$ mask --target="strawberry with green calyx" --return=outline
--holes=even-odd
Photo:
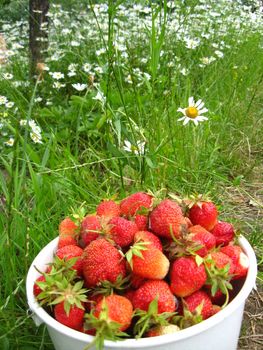
[[[138,229],[137,225],[133,222],[121,217],[113,217],[109,222],[109,234],[116,244],[121,247],[127,247],[133,242],[134,236]]]
[[[76,258],[76,262],[71,268],[76,270],[78,275],[80,276],[82,275],[83,263],[82,254],[83,256],[83,249],[78,246],[72,245],[67,245],[57,250],[56,255],[57,256],[61,259],[68,260],[74,258]]]
[[[217,221],[218,214],[217,209],[214,203],[199,196],[196,200],[193,201],[188,203],[189,210],[188,215],[188,216],[191,221],[193,225],[199,225],[205,228],[206,230],[211,231],[214,227],[216,225]]]
[[[150,195],[146,193],[142,192],[138,192],[128,196],[120,202],[121,215],[122,215],[128,218],[132,217],[136,214],[140,214],[147,215],[153,203],[153,197]]]
[[[93,290],[93,295],[98,295],[107,296],[115,293],[118,294],[125,292],[125,290],[129,288],[131,279],[131,275],[124,277],[120,274],[117,278],[115,282],[107,281],[109,280],[104,280],[98,283],[97,288],[96,286]]]
[[[42,275],[38,277],[33,286],[33,293],[36,298],[43,290],[41,287],[41,283],[46,281],[45,277],[46,276]]]
[[[170,322],[175,323],[181,328],[179,329],[184,329],[192,326],[201,322],[205,319],[209,318],[211,316],[213,307],[212,308],[212,303],[210,299],[206,293],[201,290],[199,290],[188,296],[182,299],[182,314],[174,317]]]
[[[227,245],[229,246],[222,247],[219,251],[229,256],[231,259],[233,263],[235,268],[233,274],[232,280],[240,279],[241,278],[246,276],[248,271],[249,265],[249,260],[248,258],[242,250],[240,246],[234,245]]]
[[[85,332],[92,330],[96,330],[96,334],[94,340],[86,347],[82,350],[86,350],[92,348],[95,344],[96,349],[100,350],[104,348],[104,339],[116,341],[121,340],[128,336],[124,331],[130,326],[132,320],[133,314],[133,308],[131,302],[125,297],[113,294],[107,297],[104,297],[95,307],[90,314],[86,314],[85,319],[84,328]]]
[[[61,291],[60,284],[64,279],[68,283],[72,283],[76,280],[77,276],[76,270],[73,270],[72,267],[75,263],[75,259],[72,259],[66,262],[62,260],[55,256],[53,264],[49,266],[46,272],[42,272],[35,268],[41,275],[37,279],[34,284],[33,289],[35,297],[39,301],[40,305],[50,305],[56,297],[58,291]]]
[[[199,290],[188,296],[183,299],[184,311],[185,313],[185,309],[191,312],[192,313],[198,314],[198,313],[202,316],[202,320],[204,320],[210,317],[211,316],[212,308],[212,303],[209,297],[204,291],[200,290]]]
[[[41,305],[47,305],[49,306],[65,301],[65,310],[68,311],[70,305],[75,305],[81,308],[81,303],[87,301],[86,293],[89,291],[83,287],[83,281],[76,281],[76,272],[73,270],[69,271],[66,275],[60,272],[57,272],[51,269],[51,272],[47,274],[45,272],[43,275],[45,278],[45,280],[41,282],[37,282],[42,291],[36,297],[40,304]]]
[[[148,231],[139,231],[135,233],[134,238],[134,242],[149,242],[148,247],[153,247],[159,249],[161,252],[163,249],[162,244],[160,240],[157,236],[152,233]]]
[[[169,325],[169,321],[175,314],[175,312],[159,312],[159,295],[155,293],[155,297],[152,300],[148,305],[147,309],[143,309],[139,308],[135,309],[134,316],[137,319],[133,329],[135,338],[141,338],[145,334],[147,335],[148,331],[153,328],[158,327],[163,327]]]
[[[184,224],[187,228],[187,224],[180,207],[177,203],[169,199],[165,199],[158,204],[149,215],[149,226],[151,231],[160,237],[171,238],[171,232],[178,239],[181,235],[181,229]]]
[[[207,275],[207,279],[206,283],[211,289],[211,295],[215,297],[217,290],[221,290],[222,293],[226,296],[225,301],[221,308],[223,308],[228,304],[229,300],[229,294],[228,290],[232,290],[233,288],[230,282],[233,276],[234,269],[234,265],[230,257],[220,252],[212,252],[208,256],[204,258],[204,262]]]
[[[136,242],[127,252],[125,255],[128,262],[132,270],[135,274],[147,279],[155,279],[162,280],[167,274],[169,269],[170,263],[166,256],[158,249],[150,246],[152,245],[148,242]]]
[[[141,286],[135,291],[133,298],[133,304],[134,308],[146,311],[148,310],[150,304],[156,297],[158,295],[157,309],[157,313],[172,312],[176,310],[177,305],[177,301],[171,291],[169,286],[167,282],[163,281],[155,280],[148,280]]]
[[[168,240],[164,245],[164,249],[165,251],[168,255],[170,261],[183,256],[194,256],[198,254],[202,253],[202,249],[204,248],[204,245],[199,241],[192,240],[192,236],[189,233],[187,228],[182,226],[181,230],[181,234],[180,238],[176,238],[171,231],[172,240]]]
[[[152,328],[148,331],[145,333],[146,337],[151,337],[163,335],[172,334],[177,332],[181,330],[180,329],[177,325],[171,324],[167,324],[167,325],[160,326],[162,325],[156,326]]]
[[[83,219],[85,214],[85,210],[83,204],[76,210],[72,208],[71,207],[72,214],[61,221],[59,225],[59,237],[58,248],[60,248],[67,245],[77,245],[79,236],[80,225]]]
[[[115,201],[111,200],[103,200],[97,207],[96,211],[97,215],[97,216],[106,218],[107,220],[105,221],[109,221],[111,218],[120,216],[121,214],[120,206]]]
[[[171,286],[171,290],[173,294],[179,297],[185,297],[189,295],[203,287],[206,282],[207,278],[205,267],[202,261],[202,257],[196,256],[196,258],[190,257],[180,257],[175,260],[172,265],[170,275]]]
[[[235,235],[235,233],[233,225],[227,222],[222,221],[218,221],[218,222],[211,231],[211,232],[214,236],[216,239],[216,246],[226,246],[234,239]]]
[[[85,311],[84,307],[81,304],[81,308],[75,305],[72,305],[67,309],[65,301],[60,303],[56,304],[54,308],[54,316],[57,321],[66,326],[76,330],[80,330],[83,324]]]
[[[126,267],[125,260],[121,252],[104,238],[98,238],[90,243],[84,250],[83,259],[83,274],[85,282],[88,287],[95,287],[105,280],[115,283],[119,275],[126,276]]]
[[[80,236],[81,242],[84,247],[88,246],[92,241],[96,239],[101,235],[103,230],[102,227],[101,223],[101,219],[99,216],[95,215],[87,215],[83,220],[80,227]]]

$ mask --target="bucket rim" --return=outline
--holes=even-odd
[[[106,347],[126,349],[124,347],[135,348],[139,346],[149,348],[154,346],[163,345],[176,342],[196,335],[216,326],[218,324],[233,313],[244,304],[248,296],[254,287],[256,288],[255,284],[257,273],[257,262],[254,250],[253,249],[248,241],[244,236],[240,236],[238,240],[241,247],[249,259],[249,268],[246,278],[242,287],[235,297],[223,310],[200,323],[175,333],[154,337],[135,339],[128,339],[116,342],[107,340],[104,343]],[[66,336],[85,343],[91,343],[94,337],[72,329],[59,323],[42,308],[35,299],[33,292],[33,286],[36,279],[40,275],[35,268],[41,264],[50,262],[49,256],[55,252],[58,242],[58,237],[57,237],[45,246],[34,259],[28,271],[26,282],[26,289],[28,305],[34,316],[49,327]]]

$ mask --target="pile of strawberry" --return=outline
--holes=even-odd
[[[84,213],[65,218],[59,225],[59,236],[58,247],[53,261],[34,283],[34,294],[39,303],[59,322],[76,330],[93,335],[98,348],[102,348],[104,339],[117,340],[126,337],[135,338],[155,336],[179,331],[207,319],[224,308],[237,293],[237,286],[242,284],[248,269],[248,258],[237,243],[234,228],[230,223],[219,221],[217,208],[212,202],[201,198],[195,201],[170,199],[157,200],[152,194],[137,192],[127,197],[118,203],[112,200],[104,200],[97,206],[96,213],[87,215]]]

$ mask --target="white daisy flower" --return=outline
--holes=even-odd
[[[8,103],[8,99],[4,96],[0,96],[0,105],[6,105],[4,104]]]
[[[32,140],[34,143],[38,143],[42,144],[42,138],[41,134],[34,132],[30,132],[30,136]]]
[[[185,40],[185,44],[186,48],[190,49],[194,49],[198,47],[200,44],[200,40],[198,39],[186,38]]]
[[[66,85],[67,84],[63,84],[59,82],[54,82],[52,86],[53,86],[53,88],[59,89],[65,87]]]
[[[10,147],[12,147],[14,144],[14,139],[15,138],[11,137],[10,138],[8,141],[4,142],[4,144]]]
[[[102,91],[98,90],[97,94],[91,99],[96,100],[97,100],[101,102],[103,105],[106,101],[106,98]]]
[[[7,80],[11,80],[13,78],[13,74],[9,73],[4,73],[3,76],[4,79]]]
[[[124,146],[123,148],[125,151],[133,153],[137,155],[145,153],[144,152],[145,146],[145,142],[143,141],[137,141],[135,146],[133,143],[132,145],[130,141],[126,140],[124,140]]]
[[[222,51],[218,50],[217,49],[214,53],[220,58],[221,58],[225,55],[224,54]]]
[[[50,74],[53,78],[54,79],[58,80],[64,78],[64,74],[60,72],[50,72]]]
[[[193,97],[189,97],[188,102],[188,107],[186,108],[178,108],[177,112],[182,112],[184,116],[178,119],[178,121],[183,121],[183,125],[187,125],[191,120],[195,125],[198,125],[198,123],[209,119],[201,114],[208,112],[208,109],[204,107],[204,102],[200,99],[196,102],[195,102]]]
[[[83,68],[83,69],[85,73],[89,73],[91,71],[92,67],[93,66],[89,63],[85,63],[82,68]]]
[[[6,103],[5,106],[7,108],[12,108],[14,106],[14,102],[10,101]]]
[[[87,88],[87,84],[83,84],[77,83],[76,84],[72,84],[72,87],[78,91],[82,91],[86,89]]]

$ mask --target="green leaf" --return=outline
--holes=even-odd
[[[155,169],[156,167],[156,166],[148,156],[145,156],[145,159],[147,164],[151,169]]]
[[[198,267],[203,264],[203,260],[204,261],[202,257],[198,255],[196,255],[195,258],[196,263],[198,266]]]
[[[152,300],[152,301],[149,305],[148,310],[149,314],[153,315],[158,314],[158,296],[156,296],[156,298]]]

